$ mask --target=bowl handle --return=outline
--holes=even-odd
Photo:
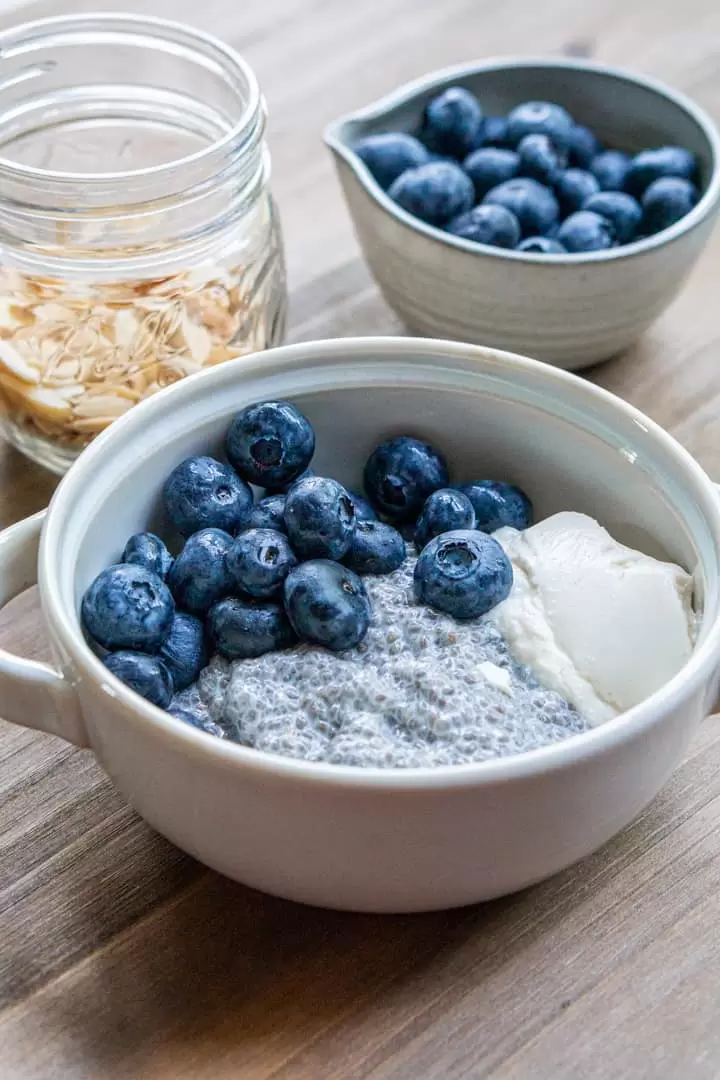
[[[11,723],[56,735],[80,747],[87,747],[89,743],[80,712],[76,692],[64,677],[49,665],[17,656],[0,648],[0,716]],[[37,582],[37,559],[41,531],[46,512],[42,511],[19,522],[0,533],[0,608]]]

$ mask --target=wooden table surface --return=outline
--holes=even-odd
[[[716,1080],[720,1075],[720,742],[716,720],[709,720],[671,783],[637,823],[602,851],[567,873],[510,899],[456,912],[412,917],[362,917],[311,910],[258,895],[206,871],[150,831],[123,802],[88,753],[0,722],[0,1077],[4,1080],[371,1080],[601,1080]],[[720,118],[720,7],[712,0],[545,0],[357,0],[134,0],[123,4],[55,1],[25,5],[28,16],[120,6],[199,23],[237,45],[256,70],[269,102],[275,186],[285,227],[292,297],[290,340],[399,331],[362,263],[320,133],[326,121],[429,69],[490,54],[575,53],[648,71],[685,90]],[[720,233],[680,298],[635,349],[590,374],[668,427],[714,475],[719,476]],[[54,480],[5,447],[0,450],[0,524],[8,524],[46,505]],[[31,656],[44,654],[36,598],[28,593],[0,615],[2,641]]]

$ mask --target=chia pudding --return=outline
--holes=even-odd
[[[177,463],[162,487],[168,539],[144,531],[129,538],[118,562],[104,568],[82,595],[81,614],[85,634],[112,676],[186,725],[257,750],[314,762],[363,767],[402,768],[459,765],[524,753],[568,738],[633,708],[675,675],[691,655],[694,640],[693,579],[684,569],[623,545],[590,516],[566,509],[533,523],[533,504],[526,492],[508,480],[477,479],[453,484],[450,466],[440,450],[412,435],[394,435],[375,446],[363,469],[364,496],[311,469],[316,435],[308,419],[290,402],[252,404],[235,415],[226,434],[226,462],[200,454]]]
[[[217,724],[230,739],[260,750],[306,760],[367,767],[410,767],[460,764],[525,752],[587,730],[585,720],[557,693],[542,686],[529,668],[516,663],[491,616],[461,623],[416,601],[413,591],[414,558],[409,547],[404,565],[388,576],[364,578],[373,611],[371,627],[360,646],[338,653],[307,645],[231,663],[216,656],[194,685],[175,698],[172,706],[191,709]]]

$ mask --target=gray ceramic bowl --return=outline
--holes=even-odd
[[[413,331],[423,335],[455,339],[505,348],[575,370],[604,359],[629,346],[661,313],[678,292],[709,237],[720,203],[720,136],[709,116],[689,99],[651,79],[601,65],[574,60],[501,59],[446,69],[400,88],[386,98],[329,126],[324,137],[333,154],[361,248],[387,301]],[[364,135],[391,130],[416,131],[424,105],[444,87],[458,84],[476,93],[487,114],[502,114],[523,100],[547,100],[564,105],[578,122],[589,125],[607,146],[634,153],[645,147],[677,144],[692,150],[700,161],[702,198],[690,214],[665,231],[627,246],[583,255],[538,256],[475,244],[443,232],[407,214],[386,195],[351,148]]]

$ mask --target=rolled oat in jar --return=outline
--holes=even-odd
[[[98,14],[35,22],[0,34],[0,397],[5,435],[25,453],[57,473],[64,472],[85,445],[134,404],[204,367],[278,344],[284,331],[286,295],[281,235],[269,185],[269,157],[264,140],[265,107],[253,72],[231,48],[190,28],[140,17]]]

